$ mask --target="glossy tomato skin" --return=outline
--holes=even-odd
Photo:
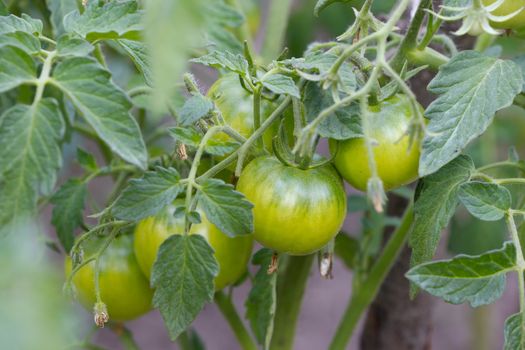
[[[294,255],[305,255],[313,252],[325,246],[339,231],[343,223],[346,213],[346,196],[341,178],[330,164],[308,170],[303,170],[285,165],[275,158],[266,156],[257,158],[249,163],[241,174],[237,186],[237,190],[243,193],[254,206],[254,239],[264,246],[275,250],[279,252]]]
[[[421,140],[415,140],[411,148],[409,150],[409,136],[407,132],[409,128],[412,116],[409,99],[404,95],[396,95],[376,105],[370,106],[368,112],[370,135],[374,141],[373,151],[379,177],[382,179],[385,190],[393,189],[417,180]],[[363,138],[354,138],[342,141],[330,140],[330,148],[332,153],[337,151],[334,161],[335,166],[344,179],[355,188],[366,192],[368,179],[372,176],[368,163],[367,149]]]
[[[220,290],[227,286],[235,283],[243,276],[246,271],[248,262],[251,255],[253,244],[253,239],[252,235],[240,237],[230,238],[223,233],[214,225],[207,220],[203,212],[198,210],[201,217],[201,223],[192,225],[190,234],[199,234],[206,238],[208,242],[214,250],[214,253],[219,265],[219,273],[215,280],[215,289]],[[173,234],[182,234],[184,229],[184,219],[172,216],[176,207],[182,205],[183,201],[177,200],[174,204],[154,217],[149,217],[139,222],[135,230],[135,236],[136,236],[134,248],[136,257],[141,268],[145,275],[150,278],[153,265],[157,257],[158,250],[160,246],[167,238]]]
[[[525,28],[525,8],[515,16],[508,20],[501,22],[491,22],[491,26],[495,28],[506,29],[521,29]],[[503,4],[498,8],[491,13],[497,16],[505,16],[510,14],[516,11],[525,6],[525,0],[505,0]],[[482,0],[485,6],[490,5],[498,0]]]
[[[133,253],[133,234],[123,234],[116,237],[107,248],[101,258],[100,263],[99,283],[102,301],[106,304],[110,320],[119,321],[127,321],[138,317],[151,310],[153,292],[149,285],[149,282],[142,272]],[[93,261],[79,270],[75,275],[72,280],[80,302],[87,310],[92,310],[96,301],[95,292],[95,262]],[[87,259],[98,251],[105,241],[106,237],[95,236],[83,242],[84,259]],[[70,257],[66,257],[65,266],[66,277],[70,275],[72,266]]]

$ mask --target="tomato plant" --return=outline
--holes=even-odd
[[[34,253],[8,248],[20,242],[51,248],[42,260],[58,272],[57,261],[65,261],[64,291],[93,312],[96,326],[108,326],[125,349],[153,348],[145,336],[135,339],[125,323],[155,308],[159,312],[133,324],[135,332],[156,334],[148,319],[161,317],[167,331],[158,335],[166,349],[171,339],[183,349],[205,349],[202,339],[216,348],[267,349],[349,349],[351,337],[359,337],[363,348],[383,349],[428,348],[430,338],[435,348],[453,348],[429,332],[443,327],[424,298],[427,293],[454,304],[467,303],[473,308],[493,303],[502,296],[509,305],[483,312],[503,312],[521,301],[501,325],[466,327],[446,340],[461,342],[460,349],[477,349],[494,342],[489,338],[499,328],[506,349],[525,349],[525,260],[522,247],[525,224],[525,170],[519,120],[525,107],[525,4],[524,0],[360,1],[332,0],[251,0],[88,0],[0,1],[0,246],[10,254],[1,261],[12,264],[0,280],[0,325],[0,339],[9,339],[5,346],[16,350],[32,338],[46,345],[44,328],[34,333],[35,325],[64,319],[54,297],[47,306],[27,292],[28,273],[40,270],[37,262],[29,269],[22,261],[33,262]],[[89,332],[83,322],[79,332],[64,328],[64,339],[52,339],[49,343],[81,348],[115,347],[106,333]],[[318,333],[296,335],[299,314],[307,322],[322,315],[338,324],[321,323]],[[236,339],[213,339],[206,327],[222,327],[209,313],[219,311]],[[348,292],[347,301],[325,296],[329,285]],[[320,276],[333,282],[310,279],[315,258]],[[314,291],[318,302],[302,305],[303,296]],[[443,249],[438,256],[451,255],[450,260],[433,260],[439,245]],[[517,277],[517,284],[504,285],[510,275]],[[470,320],[477,312],[462,308]],[[239,314],[239,304],[245,304],[245,314]],[[500,320],[499,313],[483,319]],[[506,286],[517,292],[502,294]],[[47,255],[64,254],[59,260]]]

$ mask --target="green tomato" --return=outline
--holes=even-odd
[[[106,304],[108,313],[111,320],[120,321],[127,321],[138,317],[151,310],[153,293],[148,281],[142,272],[133,253],[133,234],[123,234],[116,237],[107,248],[100,259],[99,284],[102,301]],[[80,302],[86,309],[91,310],[96,302],[95,289],[95,262],[93,261],[80,269],[75,275],[72,280]],[[108,237],[93,236],[81,244],[84,252],[84,260],[97,253]],[[70,275],[72,267],[71,258],[66,256],[65,265],[66,276]]]
[[[502,22],[491,22],[491,26],[495,28],[506,29],[521,29],[525,28],[525,9],[510,19]],[[525,0],[505,0],[503,4],[491,13],[497,16],[505,16],[510,14],[516,11],[525,6]],[[498,0],[482,0],[485,6],[490,5]]]
[[[259,157],[248,164],[241,174],[237,186],[237,190],[243,193],[254,206],[253,210],[254,218],[254,238],[264,246],[280,252],[295,255],[303,255],[311,253],[323,247],[339,232],[346,215],[346,196],[341,178],[330,164],[307,170],[286,166],[274,157]]]
[[[398,94],[376,105],[369,106],[368,115],[371,136],[373,143],[373,153],[379,177],[382,179],[385,190],[390,190],[409,183],[417,179],[420,153],[420,140],[415,140],[411,148],[409,150],[409,138],[408,131],[410,126],[412,115],[409,98],[404,95]],[[330,140],[330,148],[332,153],[337,151],[334,160],[335,166],[344,179],[355,188],[366,192],[368,180],[371,176],[366,145],[363,138],[354,138],[342,141]]]
[[[215,280],[215,289],[220,290],[227,286],[235,283],[243,276],[247,269],[247,264],[251,255],[253,243],[253,238],[251,235],[239,237],[231,238],[222,233],[216,226],[209,222],[202,211],[198,210],[201,217],[201,223],[192,225],[190,234],[199,234],[206,238],[208,242],[214,250],[214,253],[219,265],[219,273]],[[177,200],[174,204],[168,207],[162,212],[155,216],[144,219],[137,224],[135,231],[135,254],[142,271],[150,278],[153,265],[157,257],[159,247],[165,240],[173,234],[182,234],[184,230],[184,218],[175,218],[173,214],[177,206],[184,204],[181,200]]]

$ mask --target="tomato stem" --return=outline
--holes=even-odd
[[[266,33],[263,44],[262,51],[262,56],[266,62],[270,62],[278,56],[281,50],[283,43],[288,22],[287,21],[291,8],[292,0],[270,0],[269,11],[267,18],[266,29]]]

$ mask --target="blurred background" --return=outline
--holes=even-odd
[[[50,223],[51,207],[46,207],[39,222],[24,229],[25,234],[0,244],[0,349],[43,349],[38,344],[50,344],[46,349],[62,349],[93,332],[92,315],[62,296],[62,256],[46,247],[46,241],[54,240],[54,231]],[[519,309],[515,280],[509,280],[504,296],[494,305],[473,309],[465,305],[450,305],[426,295],[420,296],[417,302],[428,317],[427,311],[431,309],[431,338],[425,342],[435,349],[460,350],[469,349],[488,350],[501,348],[503,341],[503,324],[506,317]],[[335,259],[334,280],[324,280],[312,269],[301,311],[294,349],[303,350],[326,349],[349,299],[352,274],[343,261]],[[286,33],[286,43],[290,57],[299,57],[310,42],[330,40],[344,31],[353,20],[352,6],[359,6],[359,1],[333,4],[318,17],[312,16],[316,0],[296,0],[293,5]],[[476,220],[465,211],[460,209],[442,239],[437,257],[444,258],[460,253],[476,254],[502,246],[507,234],[503,222],[489,223]],[[475,160],[477,165],[506,159],[509,146],[515,146],[521,156],[525,156],[525,111],[516,106],[499,112],[492,127],[469,147],[468,152]],[[239,348],[233,334],[215,306],[210,303],[192,325],[209,350],[234,350]],[[177,349],[177,345],[170,342],[158,311],[153,312],[128,324],[140,348],[149,350]],[[241,0],[250,29],[255,37],[255,46],[259,48],[264,39],[268,7],[267,0]],[[137,75],[132,64],[109,47],[105,47],[105,53],[115,81],[125,89],[137,84]],[[61,173],[62,179],[81,172],[73,160],[78,145],[96,154],[97,146],[75,135],[65,147],[65,165]],[[16,13],[25,12],[42,19],[46,11],[44,1],[13,0],[11,9]],[[516,52],[525,52],[525,41],[501,37],[495,44],[504,56],[511,56]],[[94,335],[95,342],[105,349],[124,349],[112,330],[104,329]],[[424,106],[432,100],[424,88],[433,75],[429,73],[422,73],[410,81]],[[103,203],[111,183],[111,179],[101,179],[91,184],[90,192],[96,202]],[[364,228],[362,215],[351,213],[343,230],[356,238]],[[202,89],[207,89],[216,77],[216,73],[207,69],[191,67]],[[249,291],[249,281],[232,291],[240,314],[244,314],[244,301]],[[375,1],[374,12],[386,17],[395,0]],[[352,340],[349,349],[360,349],[360,334],[364,327],[364,319]],[[473,38],[462,38],[457,44],[463,48],[473,47]],[[398,303],[404,307],[408,302],[408,295],[402,300],[383,300],[382,303]],[[152,115],[150,121],[152,125],[164,122],[163,115]],[[386,281],[391,284],[407,284],[406,280],[398,278]],[[359,196],[349,188],[349,196]]]

